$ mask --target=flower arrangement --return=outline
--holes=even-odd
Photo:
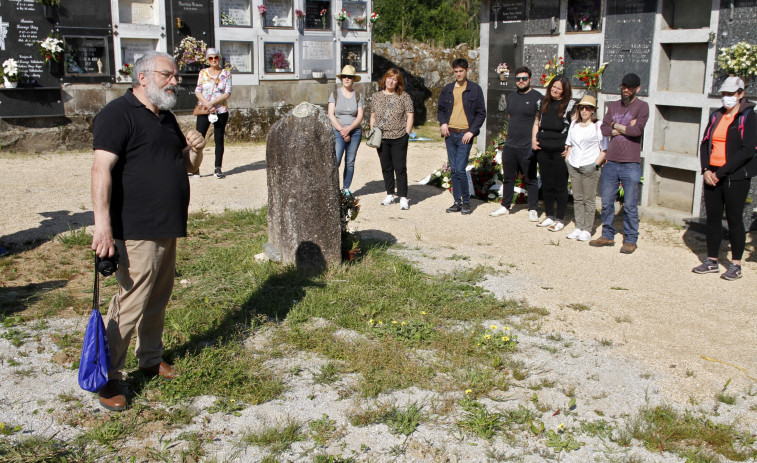
[[[266,5],[260,5],[257,7],[260,16],[264,16],[265,15],[267,10]]]
[[[277,52],[272,55],[272,63],[275,69],[288,69],[290,65],[289,61],[287,60],[286,55],[282,52]]]
[[[17,83],[19,81],[20,77],[19,71],[17,63],[14,58],[10,58],[5,60],[2,64],[2,68],[3,78],[5,82],[13,83]]]
[[[206,64],[205,52],[207,48],[207,44],[203,41],[187,35],[173,51],[173,55],[180,70],[191,64],[197,63],[202,64]]]
[[[43,41],[39,43],[40,48],[39,50],[44,58],[44,63],[46,64],[50,61],[59,62],[62,60],[63,54],[62,40],[53,36],[52,33]]]
[[[554,77],[558,75],[563,74],[564,70],[564,61],[563,57],[554,56],[544,67],[545,70],[542,75],[540,79],[541,85],[546,87],[551,81]]]
[[[591,11],[586,11],[581,15],[580,24],[583,27],[589,26],[590,28],[594,23],[594,13]]]
[[[590,67],[585,67],[579,70],[574,76],[585,85],[591,91],[596,93],[600,85],[601,77],[606,68],[609,63],[603,63],[598,70],[594,71]]]
[[[304,11],[300,9],[295,9],[295,14],[296,18],[301,19],[305,17],[306,15]]]
[[[225,10],[221,9],[220,12],[221,25],[226,26],[236,26],[237,24],[236,20],[230,15]]]
[[[336,16],[335,14],[335,19],[340,22],[343,22],[347,20],[350,16],[343,7],[342,9]]]
[[[321,20],[322,24],[322,28],[325,29],[327,28],[327,23],[326,23],[328,15],[328,10],[324,7],[320,12],[319,16]]]
[[[357,17],[354,18],[354,22],[361,26],[365,24],[367,19],[365,15]]]
[[[451,170],[445,161],[442,165],[440,169],[438,169],[431,174],[429,179],[428,184],[436,186],[442,188],[451,192]]]
[[[35,0],[35,2],[47,6],[59,7],[61,4],[61,0]]]
[[[131,77],[133,73],[133,64],[128,63],[124,63],[118,71],[119,74],[125,78],[126,77]]]
[[[375,23],[379,18],[379,15],[376,11],[372,12],[369,18],[369,19],[371,23]]]
[[[509,68],[507,64],[503,62],[504,63],[501,63],[496,67],[495,72],[501,76],[508,77],[509,77],[510,72]]]
[[[757,45],[753,45],[746,42],[740,42],[730,47],[720,48],[717,60],[718,70],[723,74],[730,74],[742,77],[753,76],[757,76]]]

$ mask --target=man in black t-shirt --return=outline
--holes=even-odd
[[[99,257],[114,256],[118,250],[118,269],[116,273],[119,290],[112,300],[105,320],[111,360],[108,383],[99,392],[100,405],[109,410],[124,410],[127,402],[120,386],[129,343],[135,328],[138,336],[135,351],[140,370],[147,375],[159,375],[170,380],[177,376],[176,369],[162,360],[162,334],[166,307],[172,291],[175,272],[176,238],[186,236],[189,195],[187,173],[196,171],[200,167],[205,140],[199,132],[191,130],[184,137],[173,114],[169,111],[176,103],[179,82],[178,69],[172,57],[166,53],[150,52],[133,64],[132,89],[107,105],[95,118],[93,124],[94,159],[91,185],[95,224],[92,247]]]
[[[503,189],[501,206],[489,214],[494,217],[509,214],[513,198],[515,177],[519,168],[523,173],[527,191],[529,207],[529,220],[533,222],[538,221],[538,192],[536,159],[531,148],[532,131],[535,119],[537,102],[542,98],[541,94],[530,87],[532,71],[527,67],[523,66],[516,69],[515,75],[517,91],[509,94],[506,100],[506,112],[509,119],[506,139],[502,154],[503,180]]]

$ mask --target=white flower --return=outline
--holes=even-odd
[[[15,77],[18,73],[18,69],[17,64],[15,60],[10,58],[3,62],[3,70],[4,74],[10,77]]]
[[[443,183],[442,186],[442,188],[447,189],[450,187],[449,183]]]
[[[450,178],[446,176],[442,179],[444,180],[442,181],[446,183],[450,181]]]

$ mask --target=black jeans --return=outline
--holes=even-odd
[[[406,166],[409,135],[406,134],[398,139],[382,139],[381,145],[377,150],[379,157],[387,195],[395,194],[395,174],[396,176],[396,194],[400,197],[407,197],[408,187],[407,170]]]
[[[221,169],[224,150],[224,138],[225,128],[230,114],[226,112],[221,114],[217,114],[218,120],[213,123],[214,129],[215,155],[215,167]],[[208,115],[197,116],[196,126],[196,130],[205,136],[210,126],[210,122],[208,119]]]
[[[728,227],[728,233],[731,246],[732,260],[741,260],[745,248],[746,236],[743,220],[743,211],[751,183],[751,179],[743,179],[732,181],[727,178],[719,181],[716,186],[704,185],[704,196],[707,219],[706,228],[707,256],[717,259],[722,238],[722,218],[724,206]]]
[[[519,168],[524,175],[524,182],[526,186],[529,210],[537,210],[538,204],[537,161],[531,148],[519,148],[504,146],[502,156],[503,180],[502,206],[510,209],[512,205],[515,180]]]
[[[542,180],[542,190],[545,206],[545,212],[548,217],[555,218],[559,221],[564,221],[568,199],[568,172],[565,158],[562,157],[563,150],[553,150],[541,149],[536,154],[540,173]],[[557,204],[557,210],[555,214],[555,201]]]

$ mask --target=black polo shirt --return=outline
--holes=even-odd
[[[161,111],[156,115],[137,99],[130,88],[124,95],[107,104],[95,118],[93,124],[93,148],[110,152],[119,157],[112,171],[112,189],[110,203],[111,224],[114,238],[131,240],[185,237],[190,193],[188,177],[181,150],[187,146],[186,140],[173,114],[169,111]]]

